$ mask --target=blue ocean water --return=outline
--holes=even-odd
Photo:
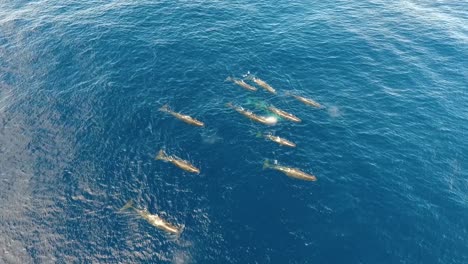
[[[333,1],[98,1],[2,0],[0,10],[0,263],[468,263],[468,3],[464,1],[395,0]],[[300,117],[304,122],[296,124],[283,120],[271,127],[252,122],[224,105],[231,102],[264,115],[263,105],[271,103]],[[117,212],[131,198],[137,206],[184,228],[180,237],[171,237],[134,214]],[[241,77],[249,72],[266,81],[279,91],[274,96],[261,89],[253,93],[224,80],[229,76]],[[276,171],[261,169],[265,159],[301,169],[317,176],[316,183],[292,179]],[[201,169],[200,175],[190,174],[153,158],[160,149],[188,160]],[[176,110],[204,121],[206,128],[193,127],[157,110],[166,103]],[[268,131],[296,142],[298,148],[290,149],[255,136]],[[307,107],[287,94],[303,95],[324,105],[323,109]]]

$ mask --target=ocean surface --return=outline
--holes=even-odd
[[[0,263],[380,263],[468,263],[468,1],[432,0],[236,1],[100,1],[2,0],[0,4]],[[281,119],[273,127],[255,123],[225,105],[230,102],[261,115],[272,115],[264,109],[270,103],[303,119],[300,124]],[[177,237],[152,226],[133,211],[118,211],[128,200],[184,230]],[[249,73],[266,81],[279,92],[274,96],[261,88],[252,93],[226,80],[227,76],[241,78]],[[262,170],[264,160],[301,169],[318,177],[316,182],[300,181],[272,169]],[[197,176],[154,158],[160,149],[189,161],[202,170]],[[205,122],[204,128],[191,126],[157,109],[164,105]],[[272,133],[297,143],[297,148],[286,148],[256,135],[260,133]],[[304,96],[324,105],[319,109],[299,103],[291,94]]]

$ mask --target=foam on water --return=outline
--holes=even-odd
[[[278,121],[278,118],[275,116],[267,116],[265,120],[266,120],[267,124],[271,125],[275,125]]]

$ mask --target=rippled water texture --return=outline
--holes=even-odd
[[[468,5],[466,1],[430,0],[298,1],[38,1],[2,0],[0,10],[0,263],[425,263],[468,263],[468,94]],[[297,124],[283,120],[270,127],[252,122],[224,105],[229,102],[265,115],[264,107],[270,103],[304,120]],[[131,212],[117,212],[131,198],[137,206],[184,228],[180,237],[168,236]],[[240,77],[249,72],[263,79],[279,91],[275,96],[262,89],[252,93],[224,80],[229,76]],[[295,167],[318,176],[316,182],[295,181],[274,170],[262,170],[264,159]],[[200,175],[190,174],[153,158],[161,148],[189,161],[201,169]],[[206,128],[191,127],[157,110],[166,103],[176,110],[204,121]],[[286,148],[256,136],[258,132],[275,134],[296,142],[297,148]],[[287,92],[308,97],[324,105],[322,109],[307,107],[289,96]]]

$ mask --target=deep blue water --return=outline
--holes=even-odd
[[[468,263],[468,3],[464,1],[395,0],[333,1],[96,1],[5,0],[0,5],[0,263],[446,263]],[[271,103],[304,119],[298,124],[281,120],[275,127],[256,124],[224,106],[230,101],[262,114],[261,104]],[[169,236],[130,212],[116,212],[128,200],[184,228],[179,238]],[[249,71],[279,90],[274,96],[261,89],[252,93],[224,80],[229,76],[241,77]],[[317,182],[298,181],[273,170],[261,170],[265,159],[300,168],[317,176]],[[160,148],[195,163],[202,171],[198,176],[153,159]],[[206,122],[206,128],[191,127],[157,109],[167,103],[176,110]],[[272,132],[297,143],[297,149],[289,149],[255,136],[259,132]],[[326,106],[318,110],[295,101],[287,92],[309,97]]]

